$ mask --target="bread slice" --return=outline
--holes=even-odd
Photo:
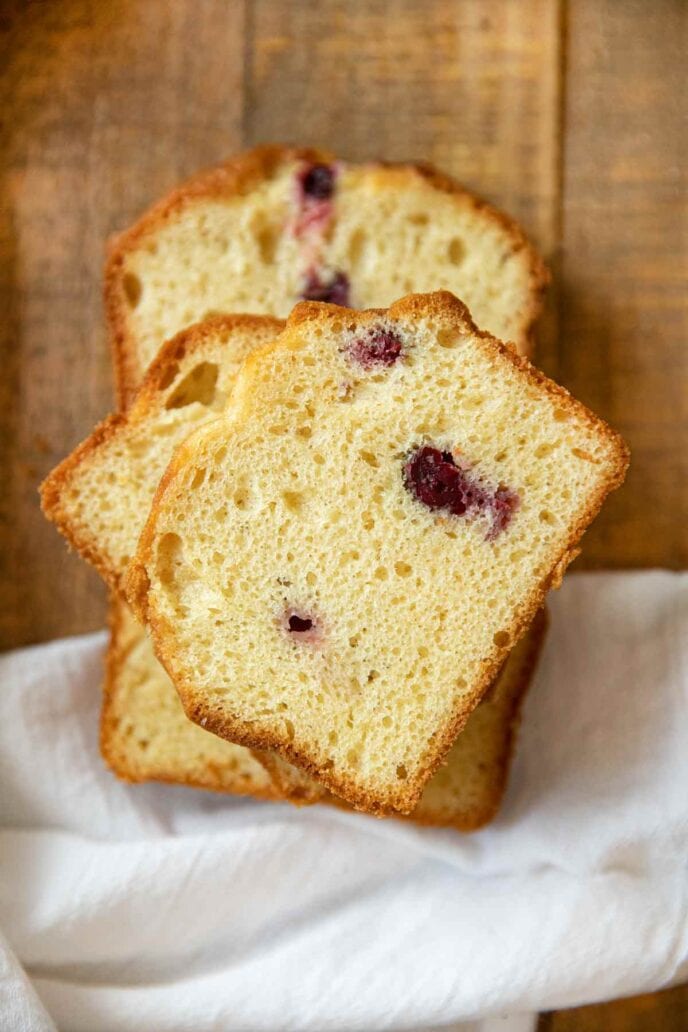
[[[144,372],[164,340],[213,310],[287,312],[313,276],[347,275],[352,299],[365,304],[387,304],[406,291],[446,285],[466,298],[481,324],[526,350],[548,276],[541,261],[516,224],[441,174],[425,166],[345,165],[322,151],[263,146],[189,180],[112,243],[106,269],[106,306],[113,344],[119,397],[126,407],[131,404]],[[43,509],[85,558],[94,564],[115,591],[132,550],[131,515],[145,511],[135,477],[121,504],[111,496],[122,480],[118,430],[126,417],[111,416],[49,476],[42,488]],[[163,473],[170,440],[176,442],[192,420],[204,418],[203,406],[186,405],[183,412],[170,411],[152,450],[136,439],[130,445],[152,459],[153,473]],[[137,403],[136,418],[147,415],[148,393],[157,398],[163,372],[149,379]],[[316,172],[330,178],[331,196],[314,198],[305,187]],[[224,402],[223,384],[191,383],[190,390],[210,390],[210,409],[215,412]],[[115,479],[101,500],[101,472],[110,463]],[[112,552],[98,547],[108,535]],[[188,338],[180,338],[174,347],[185,349]],[[255,332],[250,323],[236,334]]]
[[[149,622],[161,657],[192,719],[226,738],[252,747],[276,750],[358,808],[374,812],[410,812],[501,664],[575,553],[577,541],[611,489],[622,483],[628,452],[619,435],[507,347],[476,328],[463,304],[447,292],[406,297],[386,310],[358,312],[312,302],[298,304],[277,341],[248,357],[239,374],[227,415],[191,435],[178,449],[163,478],[127,580],[127,594],[141,620]]]
[[[141,390],[129,412],[111,416],[49,476],[42,488],[43,508],[78,549],[99,569],[113,589],[118,588],[129,557],[133,553],[157,484],[177,444],[193,427],[216,417],[231,391],[238,366],[250,350],[272,339],[284,325],[271,317],[237,316],[212,317],[201,327],[191,327],[166,344],[146,376]],[[187,719],[171,681],[155,657],[150,641],[123,601],[113,594],[109,604],[110,639],[106,659],[106,676],[101,717],[101,753],[113,772],[130,782],[158,780],[266,799],[285,798],[261,763],[247,749],[206,733]]]
[[[523,351],[530,346],[530,328],[539,310],[541,293],[547,278],[542,264],[516,225],[428,167],[360,168],[357,184],[338,193],[345,209],[335,250],[350,236],[346,267],[352,280],[366,276],[367,303],[385,303],[402,291],[432,283],[433,271],[442,260],[442,245],[428,267],[427,254],[437,243],[437,230],[424,238],[426,255],[413,259],[414,237],[432,217],[447,228],[445,267],[439,280],[475,298],[480,293],[481,271],[473,256],[498,254],[505,240],[514,254],[508,260],[514,282],[521,281],[522,298],[513,297],[513,313],[521,312],[520,323],[512,322],[506,332]],[[114,347],[120,399],[129,404],[159,340],[193,318],[186,310],[162,332],[138,307],[143,282],[132,269],[141,252],[157,251],[156,231],[162,226],[168,235],[183,231],[181,223],[195,219],[198,236],[190,250],[200,247],[209,252],[223,243],[209,238],[206,216],[210,205],[223,204],[218,225],[241,221],[245,213],[253,211],[256,219],[249,227],[249,261],[238,261],[231,275],[216,282],[212,303],[217,308],[236,308],[238,290],[245,307],[254,308],[255,282],[260,292],[266,266],[279,264],[278,248],[270,253],[283,225],[293,221],[294,211],[304,200],[300,188],[279,200],[284,212],[275,218],[274,208],[263,197],[267,183],[277,175],[283,186],[309,166],[331,162],[331,156],[315,151],[263,148],[234,159],[221,168],[204,173],[168,197],[111,247],[107,270],[106,301]],[[153,268],[157,304],[166,307],[188,303],[188,279],[183,269],[188,260],[184,247],[173,244],[162,256],[162,269],[182,266],[183,288],[173,275],[170,288]],[[381,240],[368,244],[366,227],[357,225],[352,213],[357,193],[368,197],[359,216],[367,220],[376,197],[384,198],[377,217],[385,219]],[[396,225],[404,251],[404,271],[395,264],[385,271],[398,279],[396,288],[380,280],[380,265],[387,265],[384,249],[387,244],[390,220]],[[487,327],[500,328],[503,312],[512,320],[513,316],[498,293],[487,290],[485,315]],[[129,545],[114,556],[101,557],[100,567],[117,587]],[[117,681],[121,681],[121,699],[127,699],[127,658],[110,662],[112,695],[118,695]],[[461,239],[450,234],[460,222],[470,244],[470,253],[457,281],[457,261],[463,250]],[[204,296],[200,270],[193,299],[195,314],[206,313],[210,299]],[[84,540],[95,558],[97,547],[87,525],[76,528],[76,542]],[[111,651],[118,655],[118,630],[127,624],[114,613]],[[333,266],[328,256],[332,223],[323,235],[326,244],[319,257],[320,265]],[[279,304],[285,312],[291,305],[292,288],[282,290]],[[227,241],[237,240],[236,225],[227,231]],[[70,512],[67,507],[64,529],[69,533]],[[153,480],[160,466],[153,463],[149,471]],[[180,779],[187,780],[183,762],[179,764]],[[284,256],[294,273],[293,255]],[[312,247],[314,234],[309,232],[307,246]],[[158,668],[158,680],[167,678],[162,669]],[[79,470],[72,470],[78,487]],[[255,261],[256,242],[261,260]],[[303,279],[304,268],[296,269]]]
[[[110,420],[105,435],[99,430],[57,474],[64,520],[69,527],[69,512],[78,511],[83,525],[70,536],[81,541],[86,531],[92,535],[88,554],[98,557],[99,567],[111,570],[110,583],[118,584],[129,554],[133,551],[157,484],[177,442],[204,418],[215,418],[217,406],[229,393],[239,362],[252,348],[273,338],[283,326],[277,319],[240,317],[211,317],[206,323],[182,332],[162,350],[146,378],[145,387],[127,414]],[[165,780],[212,789],[266,797],[265,778],[255,776],[256,762],[246,748],[224,742],[187,721],[172,685],[144,633],[122,602],[114,598],[111,607],[111,641],[103,709],[101,738],[103,755],[115,773],[128,780]],[[467,740],[449,771],[462,775],[462,784],[452,810],[438,820],[467,829],[501,792],[500,772],[505,756],[491,750],[505,749],[510,717],[507,712],[488,729],[482,747],[485,754],[464,776],[461,761],[472,738],[469,724],[461,738]],[[310,802],[327,797],[326,788],[275,754],[263,753],[261,762],[272,773],[273,797]],[[425,801],[435,780],[448,777],[446,771],[440,771],[427,788],[413,816],[422,819]],[[507,682],[517,692],[526,686],[512,677]],[[515,659],[506,668],[516,672],[522,665]],[[465,799],[479,798],[468,807]]]
[[[215,316],[178,334],[164,346],[146,376],[141,389],[127,413],[111,415],[47,477],[41,487],[42,509],[69,541],[97,569],[114,591],[119,591],[123,575],[132,556],[159,481],[176,447],[195,427],[217,417],[226,404],[241,362],[251,350],[272,340],[282,330],[283,322],[267,316]]]
[[[298,804],[321,802],[345,806],[312,778],[273,753],[264,753],[264,766],[246,749],[228,742],[188,721],[173,685],[156,659],[146,634],[120,599],[113,597],[111,608],[112,646],[109,653],[101,726],[101,752],[111,768],[120,778],[131,782],[162,781],[235,794],[248,794],[260,799],[287,799]],[[477,707],[447,757],[447,764],[438,770],[423,791],[419,804],[408,818],[417,823],[450,827],[467,832],[481,828],[497,814],[506,785],[521,704],[530,683],[545,631],[544,613],[540,613],[508,658],[496,682],[493,693]]]
[[[112,597],[110,608],[111,645],[108,652],[101,724],[101,753],[111,768],[121,779],[131,782],[155,780],[182,784],[234,794],[248,794],[257,798],[274,800],[285,798],[264,768],[248,749],[230,743],[199,728],[186,718],[174,687],[155,657],[152,646],[143,629],[120,599]]]
[[[529,628],[508,656],[493,686],[470,716],[464,728],[447,755],[446,764],[440,767],[426,785],[417,805],[407,819],[422,824],[451,827],[464,832],[476,830],[491,821],[498,811],[506,788],[521,708],[535,669],[544,638],[547,623],[545,610],[541,610]],[[260,756],[277,787],[288,799],[304,804],[323,802],[344,806],[317,781],[276,754],[266,752]]]
[[[212,312],[254,312],[285,316],[303,296],[365,307],[385,306],[408,292],[447,288],[465,300],[479,325],[527,352],[548,274],[518,225],[447,177],[424,165],[348,164],[318,150],[269,146],[256,148],[192,178],[155,205],[133,227],[112,241],[106,268],[105,301],[123,405],[127,405],[163,341]]]

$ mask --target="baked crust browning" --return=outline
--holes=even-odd
[[[109,620],[110,640],[105,659],[105,675],[100,725],[100,752],[108,766],[119,779],[131,783],[154,781],[204,789],[232,795],[249,795],[260,800],[277,801],[286,798],[272,780],[261,776],[262,770],[256,768],[253,757],[242,757],[227,743],[225,750],[218,750],[216,742],[208,741],[215,758],[198,756],[197,743],[187,734],[182,755],[151,758],[137,739],[137,732],[150,733],[150,728],[136,727],[136,700],[132,701],[132,692],[141,694],[138,679],[146,673],[149,688],[163,700],[160,691],[173,698],[173,685],[158,686],[153,682],[165,677],[161,669],[158,673],[151,665],[155,659],[144,660],[144,672],[135,669],[134,651],[145,646],[145,632],[126,611],[126,604],[114,594],[109,601]],[[165,729],[170,730],[170,715],[166,712],[159,714]],[[197,739],[199,729],[193,726],[193,737]]]
[[[473,723],[486,706],[495,714],[496,726],[482,732],[481,759],[473,762],[487,765],[489,776],[482,779],[485,788],[479,801],[470,803],[455,799],[451,788],[435,788],[434,778],[427,783],[417,807],[405,819],[423,826],[451,827],[462,832],[472,832],[489,823],[499,810],[506,788],[520,722],[522,705],[532,680],[543,645],[548,623],[547,610],[539,611],[530,627],[508,658],[448,754],[447,769],[462,759],[462,752],[470,743],[466,740],[474,730]],[[256,751],[256,755],[270,774],[277,789],[291,802],[297,805],[323,803],[349,809],[347,803],[330,793],[318,782],[308,777],[298,768],[287,763],[276,753]],[[469,767],[465,772],[470,776],[476,772]],[[434,777],[441,776],[442,769]]]
[[[131,403],[142,375],[139,348],[126,289],[127,261],[131,255],[148,244],[154,247],[156,234],[199,202],[237,198],[246,195],[293,163],[331,163],[337,160],[330,152],[315,149],[267,144],[239,154],[219,165],[196,174],[153,206],[129,229],[111,239],[108,246],[104,275],[104,301],[120,405],[124,409]],[[533,327],[542,308],[544,292],[551,279],[547,268],[517,222],[473,193],[456,181],[425,163],[372,162],[357,168],[367,170],[383,188],[397,189],[421,180],[451,198],[460,209],[478,212],[486,221],[500,227],[509,243],[512,254],[520,254],[527,268],[528,293],[513,338],[519,350],[531,354],[533,345]]]
[[[328,152],[316,149],[273,145],[263,145],[232,157],[220,165],[200,171],[178,186],[144,213],[132,227],[112,237],[108,243],[104,273],[104,303],[120,407],[125,410],[135,397],[144,370],[140,366],[138,341],[130,323],[125,280],[127,256],[196,201],[243,196],[260,183],[273,177],[280,167],[290,162],[327,162],[333,159]]]
[[[504,739],[499,761],[491,782],[491,792],[480,805],[457,812],[448,820],[443,808],[433,808],[431,804],[424,806],[422,796],[420,806],[407,818],[419,824],[429,826],[450,826],[459,831],[470,832],[485,826],[496,816],[506,790],[520,723],[523,703],[535,673],[544,642],[548,624],[547,609],[543,608],[536,615],[529,629],[516,647],[521,653],[517,659],[518,668],[514,676],[515,686],[508,696],[508,703],[504,710]],[[489,690],[481,701],[481,705],[495,705],[499,701],[486,698]],[[493,684],[498,694],[500,690],[499,683],[504,667]],[[501,707],[505,704],[499,700]],[[505,666],[510,662],[508,657]]]
[[[273,750],[312,776],[356,808],[375,814],[410,813],[418,802],[425,784],[440,765],[472,712],[496,676],[509,651],[533,621],[549,589],[559,583],[563,571],[576,553],[578,540],[599,509],[606,495],[623,481],[628,463],[628,449],[618,434],[576,400],[567,391],[549,380],[525,359],[487,333],[476,328],[464,304],[446,291],[427,295],[408,295],[389,308],[347,313],[344,318],[355,321],[358,329],[373,326],[382,318],[411,322],[432,321],[472,337],[484,360],[505,374],[515,372],[520,382],[536,391],[539,399],[544,392],[562,413],[584,428],[606,449],[605,468],[570,523],[547,567],[514,611],[512,621],[481,662],[479,671],[466,693],[457,699],[451,717],[438,729],[413,777],[396,786],[372,792],[346,770],[332,771],[304,748],[298,748],[283,733],[270,726],[258,727],[224,704],[214,702],[185,675],[176,642],[175,631],[152,594],[147,568],[152,564],[158,520],[168,492],[172,495],[178,478],[193,461],[199,435],[193,435],[180,447],[161,481],[126,584],[127,597],[140,618],[150,625],[157,653],[175,683],[188,717],[208,730],[253,749]],[[239,425],[249,417],[252,384],[260,380],[261,372],[277,348],[298,351],[301,345],[296,329],[312,322],[325,329],[330,322],[342,323],[342,308],[306,301],[295,307],[282,337],[249,356],[240,374],[233,402],[233,425]],[[198,433],[206,440],[227,440],[228,425],[216,425]]]
[[[237,314],[213,316],[184,330],[165,343],[147,372],[131,406],[126,412],[110,415],[48,475],[40,488],[42,510],[76,551],[95,568],[114,592],[122,593],[122,570],[86,517],[81,517],[70,500],[70,492],[79,490],[79,477],[86,467],[96,467],[112,441],[118,437],[124,440],[133,432],[153,421],[158,413],[164,410],[166,401],[173,392],[180,371],[214,341],[218,341],[218,357],[233,333],[254,334],[260,341],[271,335],[277,336],[284,326],[283,321],[267,316]]]

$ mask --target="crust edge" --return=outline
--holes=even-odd
[[[272,328],[276,335],[282,330],[285,321],[266,315],[235,314],[213,316],[186,328],[165,343],[149,368],[127,411],[110,415],[100,422],[88,437],[83,441],[50,472],[39,487],[42,511],[74,549],[97,570],[112,591],[123,594],[122,576],[84,524],[77,525],[71,518],[62,503],[62,495],[67,490],[72,479],[83,464],[94,459],[101,448],[115,436],[142,422],[154,413],[170,383],[169,376],[175,365],[188,358],[207,343],[208,337],[215,333],[230,332],[235,329]]]
[[[119,403],[124,410],[133,399],[142,371],[138,368],[135,336],[129,328],[127,316],[128,308],[124,283],[126,258],[147,235],[155,232],[178,212],[194,201],[243,194],[260,181],[271,178],[280,166],[295,161],[330,162],[336,160],[331,152],[314,148],[269,143],[235,155],[218,165],[196,173],[144,212],[132,227],[112,237],[107,245],[104,272],[104,304]],[[376,161],[368,165],[385,170],[403,170],[420,177],[434,188],[468,204],[497,223],[511,239],[513,252],[522,251],[527,258],[530,293],[530,303],[524,311],[517,346],[532,355],[534,326],[543,306],[544,293],[551,280],[550,272],[518,222],[468,189],[456,180],[424,162],[394,162]]]
[[[108,610],[108,624],[110,635],[104,659],[104,677],[99,729],[99,744],[101,756],[109,768],[121,781],[131,784],[146,783],[152,781],[203,789],[229,795],[249,796],[266,801],[283,801],[285,796],[274,783],[262,789],[248,787],[245,779],[237,777],[236,784],[230,787],[226,780],[221,779],[215,764],[209,762],[206,774],[195,776],[181,776],[177,770],[160,768],[155,776],[140,774],[128,759],[126,752],[117,747],[117,686],[120,673],[127,660],[130,649],[124,640],[123,615],[124,602],[117,596],[110,595]]]
[[[279,735],[266,730],[258,732],[244,721],[218,712],[197,696],[193,685],[174,673],[174,648],[166,648],[168,633],[166,622],[149,605],[150,584],[146,570],[151,551],[161,499],[184,463],[185,444],[180,447],[161,480],[137,553],[128,571],[125,586],[127,598],[140,620],[150,626],[156,652],[176,686],[189,719],[220,736],[254,749],[275,751],[317,779],[355,808],[374,815],[409,814],[417,804],[424,786],[439,766],[473,710],[489,686],[509,651],[520,638],[543,605],[548,589],[558,586],[567,566],[578,553],[577,542],[599,510],[607,494],[623,482],[628,464],[628,449],[621,436],[568,392],[531,365],[530,361],[486,332],[477,329],[466,306],[447,290],[424,295],[408,295],[386,309],[373,309],[347,314],[359,316],[448,316],[459,327],[485,342],[493,353],[509,363],[608,441],[612,449],[613,468],[574,525],[546,574],[523,602],[508,631],[509,647],[495,646],[471,694],[462,700],[433,743],[433,749],[413,780],[397,791],[373,795],[352,778],[331,773]],[[306,301],[297,305],[287,321],[287,330],[317,317],[342,318],[342,309],[333,305]],[[250,377],[253,367],[282,342],[276,341],[246,358],[240,379]]]

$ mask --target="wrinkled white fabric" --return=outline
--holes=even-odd
[[[125,786],[105,770],[96,748],[103,634],[51,643],[0,656],[0,927],[12,949],[0,941],[1,1027],[31,1032],[57,1028],[62,1032],[205,1032],[209,1030],[360,1030],[429,1028],[486,1016],[557,1008],[658,988],[688,976],[688,575],[645,573],[571,575],[550,601],[551,627],[539,671],[529,694],[511,783],[501,815],[489,828],[471,836],[356,815],[324,807],[300,810],[160,785]]]

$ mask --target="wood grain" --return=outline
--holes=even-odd
[[[49,3],[0,2],[1,136],[0,283],[3,374],[0,378],[0,648],[102,626],[105,599],[95,574],[73,556],[39,514],[35,489],[45,472],[81,438],[111,405],[110,370],[102,325],[100,274],[104,241],[182,176],[247,144],[275,140],[322,144],[351,159],[418,158],[433,161],[520,218],[555,269],[555,284],[540,337],[543,366],[627,434],[634,452],[628,486],[614,497],[588,536],[582,562],[588,566],[686,566],[688,551],[686,251],[685,52],[687,5],[679,0],[424,0],[321,0],[317,5],[286,0],[108,0],[63,0]],[[648,1032],[684,1028],[688,990],[679,990],[541,1017],[543,1032]]]
[[[301,4],[286,0],[255,0],[247,27],[245,140],[248,144],[276,139],[310,142],[330,148],[350,160],[368,160],[382,155],[389,160],[419,159],[431,161],[519,217],[546,254],[555,247],[558,197],[560,30],[560,4],[542,0],[514,3],[509,0],[466,0],[462,2],[399,0],[353,4],[347,0],[323,0],[316,4]]]
[[[688,211],[688,156],[685,107],[688,94],[688,5],[677,0],[655,0],[650,6],[642,0],[577,0],[569,5],[567,20],[561,259],[558,271],[559,333],[545,342],[547,370],[622,432],[632,448],[631,468],[625,488],[613,495],[585,539],[581,564],[590,567],[664,566],[683,569],[688,563]]]
[[[685,1032],[688,1027],[688,986],[680,986],[660,993],[645,994],[632,998],[556,1012],[550,1012],[541,1016],[537,1028],[537,1032]]]
[[[36,489],[43,476],[112,406],[110,364],[102,325],[101,272],[104,242],[110,233],[127,225],[154,198],[200,165],[214,162],[241,145],[244,4],[128,3],[116,0],[103,4],[71,2],[3,5],[0,44],[4,56],[0,108],[6,113],[2,129],[2,228],[0,232],[1,295],[9,317],[1,319],[3,374],[0,383],[3,490],[0,505],[0,648],[103,626],[104,594],[96,575],[67,550],[39,512]]]

